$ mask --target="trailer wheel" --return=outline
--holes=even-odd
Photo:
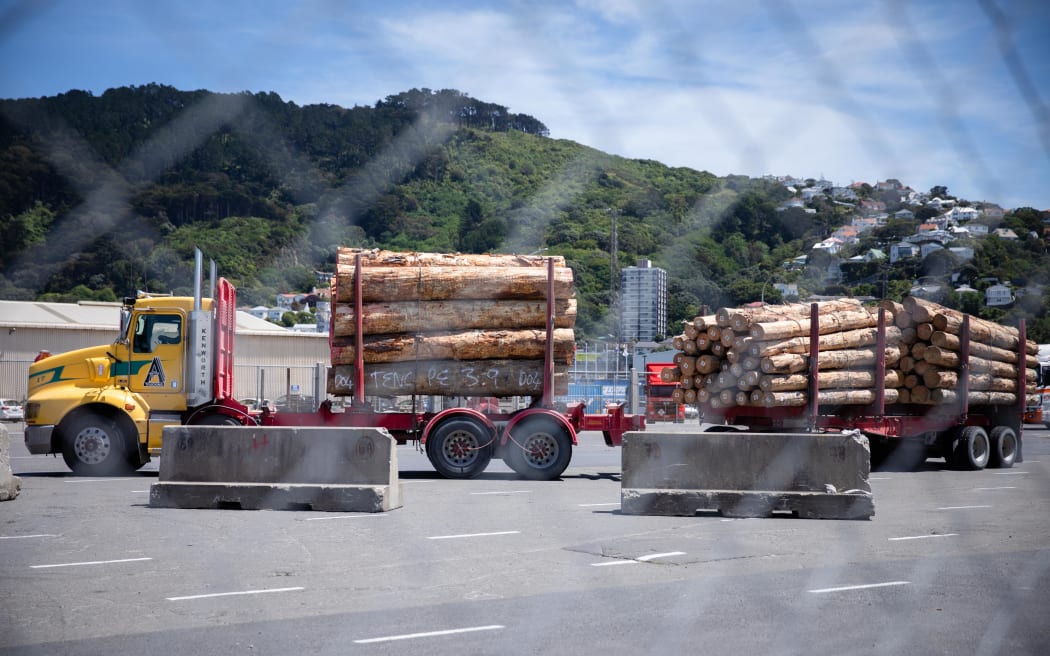
[[[1012,428],[1005,426],[995,426],[990,433],[990,455],[988,466],[994,468],[1011,468],[1015,461],[1017,453],[1017,436]]]
[[[974,471],[983,469],[987,466],[991,451],[988,434],[984,429],[978,426],[967,426],[962,429],[952,454],[952,463],[955,468]]]
[[[127,474],[136,468],[132,466],[128,439],[115,420],[90,412],[74,418],[69,425],[62,428],[63,437],[62,452],[64,461],[75,474],[87,476],[113,476]]]
[[[506,464],[518,474],[524,478],[532,480],[553,480],[558,478],[568,466],[572,455],[572,446],[571,439],[563,427],[548,419],[531,419],[524,422],[513,430],[505,457]]]
[[[447,420],[441,423],[429,436],[426,443],[426,453],[436,471],[447,478],[460,479],[474,478],[482,473],[490,462],[493,451],[493,438],[483,426],[472,420],[459,418]]]

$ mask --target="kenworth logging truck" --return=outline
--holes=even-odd
[[[212,262],[210,298],[202,294],[202,256],[196,251],[194,297],[141,295],[123,300],[118,337],[113,343],[41,358],[29,368],[24,441],[32,454],[60,454],[75,474],[114,475],[135,470],[160,453],[163,427],[179,424],[385,427],[400,445],[412,440],[422,446],[436,471],[449,478],[471,478],[483,472],[493,457],[502,459],[522,477],[541,480],[558,478],[569,464],[579,430],[602,431],[607,445],[618,446],[625,431],[645,429],[644,417],[626,414],[624,404],[608,404],[606,414],[587,415],[582,404],[555,407],[555,385],[565,385],[574,347],[572,331],[576,308],[571,273],[561,258],[512,255],[447,255],[342,249],[333,286],[329,393],[335,397],[311,412],[252,411],[233,397],[236,291],[227,280],[217,279]],[[532,397],[531,406],[508,413],[486,413],[469,403],[439,411],[376,412],[366,396],[407,396],[415,396],[476,397]]]

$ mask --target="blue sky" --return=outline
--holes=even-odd
[[[959,197],[1050,210],[1050,3],[1040,0],[854,1],[720,1],[579,0],[575,2],[342,2],[59,0],[0,0],[0,98],[50,96],[76,88],[100,94],[107,88],[156,82],[187,90],[272,92],[298,104],[368,105],[409,88],[454,89],[542,120],[555,138],[570,139],[613,154],[706,170],[719,174],[824,176],[839,184],[897,178],[921,191],[940,184]]]

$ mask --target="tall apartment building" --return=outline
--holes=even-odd
[[[640,260],[637,266],[628,267],[621,270],[620,277],[621,298],[620,319],[620,338],[626,342],[656,341],[656,336],[665,336],[667,321],[667,271],[653,266],[650,260]]]

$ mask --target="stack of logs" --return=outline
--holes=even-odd
[[[567,370],[575,351],[574,327],[577,311],[572,271],[565,266],[564,258],[518,255],[411,253],[340,248],[333,296],[333,321],[331,337],[331,371],[327,390],[336,396],[353,394],[356,339],[355,294],[355,260],[361,258],[362,331],[365,393],[370,396],[427,395],[503,397],[508,396],[535,396],[542,393],[546,336],[548,261],[553,259],[553,283],[555,303],[553,341],[555,392],[567,389]]]
[[[876,388],[882,385],[885,403],[947,404],[961,401],[958,395],[962,313],[910,296],[903,305],[885,301],[869,309],[855,299],[842,299],[818,303],[818,404],[823,405],[868,405],[876,402]],[[676,402],[705,404],[713,410],[742,406],[771,407],[805,406],[809,403],[810,304],[790,304],[745,308],[721,308],[713,315],[696,317],[675,340],[674,366],[662,369],[661,380],[681,383],[674,393]],[[1018,330],[971,317],[970,405],[1009,404],[1016,403],[1018,347]],[[876,381],[878,309],[885,310],[886,337],[883,380]],[[1035,382],[1035,355],[1026,358],[1028,382]],[[1027,342],[1026,353],[1036,354],[1036,344]]]

